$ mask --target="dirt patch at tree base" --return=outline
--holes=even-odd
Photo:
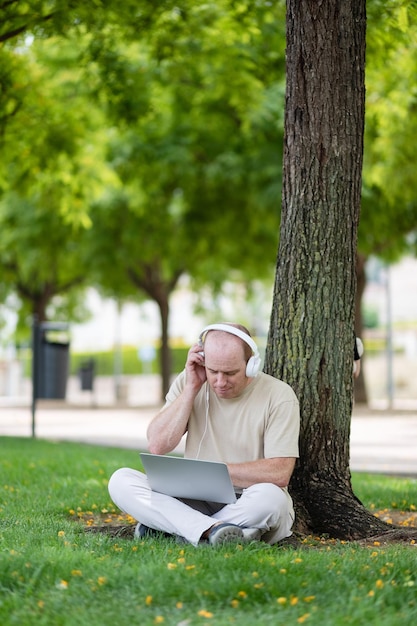
[[[395,509],[388,509],[375,513],[375,516],[384,521],[390,524],[403,527],[417,528],[417,511],[403,511]]]
[[[373,514],[378,518],[394,527],[378,536],[369,537],[355,542],[361,545],[378,547],[394,543],[408,544],[413,547],[417,547],[417,511],[410,511],[390,510],[386,509]],[[132,517],[114,512],[102,511],[97,513],[89,512],[72,512],[71,518],[85,525],[85,532],[107,534],[114,537],[121,538],[133,539],[136,522]],[[276,545],[283,548],[315,548],[349,542],[329,538],[325,536],[318,537],[295,534]]]

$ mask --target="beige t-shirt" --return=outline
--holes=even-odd
[[[233,463],[246,462],[264,458],[283,457],[298,457],[299,415],[299,404],[294,392],[289,385],[273,377],[261,372],[252,380],[239,397],[231,399],[218,398],[206,381],[195,400],[188,424],[185,452],[185,457]],[[185,369],[173,383],[166,397],[167,404],[172,403],[182,392],[185,382]]]

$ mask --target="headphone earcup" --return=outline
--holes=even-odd
[[[254,355],[248,360],[246,367],[246,377],[256,377],[260,370],[262,361],[256,344],[249,334],[246,333],[230,324],[213,324],[204,328],[201,332],[199,338],[199,343],[203,348],[207,332],[211,330],[218,330],[232,334],[238,337],[247,344],[249,345]]]
[[[261,360],[259,357],[253,356],[248,360],[246,367],[246,376],[249,377],[256,377],[259,371]]]

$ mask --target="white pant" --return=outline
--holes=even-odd
[[[109,492],[113,501],[120,509],[145,525],[168,533],[181,536],[194,545],[198,544],[202,534],[217,522],[228,522],[246,528],[256,528],[260,530],[264,541],[273,544],[291,535],[291,529],[294,518],[294,511],[287,493],[273,483],[260,483],[243,490],[242,494],[235,504],[224,505],[192,500],[177,499],[151,490],[146,475],[134,469],[123,468],[116,471],[111,477],[109,483]]]

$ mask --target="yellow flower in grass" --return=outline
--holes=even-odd
[[[290,600],[290,605],[292,606],[296,606],[294,605],[298,604],[298,597],[294,597],[293,595]]]
[[[102,576],[98,577],[97,581],[100,586],[103,586],[107,581],[106,577]]]
[[[237,595],[239,595],[237,596],[241,598],[245,598],[247,597],[247,593],[244,591],[239,591]]]
[[[152,595],[147,595],[145,600],[145,604],[148,606],[150,606],[152,603],[153,598]]]
[[[198,615],[202,617],[208,618],[212,618],[214,614],[208,611],[203,609],[203,610],[198,611]]]
[[[68,584],[69,584],[66,580],[62,580],[57,584],[57,588],[60,589],[66,590],[68,588]]]
[[[115,544],[112,549],[113,551],[118,552],[123,552],[123,547],[122,547],[117,544]]]
[[[303,623],[309,618],[310,614],[308,613],[306,613],[298,618],[297,621],[299,623]]]
[[[78,569],[74,569],[71,571],[71,575],[73,576],[77,576],[81,577],[82,575],[82,571]]]
[[[287,602],[287,598],[285,597],[281,597],[277,598],[277,603],[281,605],[285,605]]]
[[[164,622],[164,617],[160,615],[157,615],[154,620],[155,625],[156,624],[160,624]]]
[[[382,589],[384,586],[384,582],[380,579],[377,580],[375,585],[377,589]]]
[[[65,536],[65,532],[62,530],[58,532],[58,537],[63,537]]]
[[[231,604],[232,608],[237,608],[239,605],[239,601],[237,599],[233,599],[230,604]]]

